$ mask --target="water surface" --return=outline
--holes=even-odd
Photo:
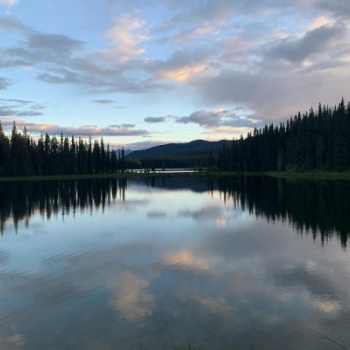
[[[129,180],[95,180],[0,183],[0,349],[136,349],[140,348],[161,349],[188,342],[203,349],[248,349],[252,344],[257,349],[329,349],[350,348],[350,260],[347,246],[350,229],[350,183],[346,181],[315,181],[299,180],[291,182],[264,177],[206,179],[190,176]]]

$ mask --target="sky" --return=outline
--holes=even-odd
[[[113,146],[140,149],[171,142],[186,142],[197,139],[216,140],[237,138],[267,123],[285,121],[299,111],[304,112],[320,103],[332,106],[339,103],[341,99],[350,100],[350,0],[344,0],[80,0],[0,0],[0,120],[6,133],[10,131],[14,120],[20,131],[26,125],[31,135],[36,138],[41,134],[75,136],[102,138]]]

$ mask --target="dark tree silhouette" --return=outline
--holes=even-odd
[[[87,144],[80,136],[77,142],[73,134],[70,140],[61,133],[60,138],[41,135],[37,142],[30,138],[26,127],[25,126],[22,133],[18,132],[15,121],[13,125],[10,137],[5,135],[1,122],[0,123],[0,176],[19,176],[42,175],[77,174],[91,174],[125,172],[129,165],[133,168],[141,168],[141,161],[129,160],[125,158],[124,148],[121,152],[121,156],[118,162],[116,150],[111,150],[110,145],[105,146],[102,138],[100,144],[96,139],[93,146],[90,136]]]
[[[228,170],[241,172],[250,171],[283,171],[287,169],[296,171],[311,170],[329,170],[342,171],[349,170],[350,166],[350,102],[346,106],[343,98],[339,105],[332,108],[319,104],[317,112],[312,109],[301,116],[300,112],[285,123],[275,126],[274,124],[266,125],[260,129],[255,129],[253,133],[248,133],[247,137],[234,141],[229,153],[224,145],[218,157],[217,164],[218,169],[222,171]]]

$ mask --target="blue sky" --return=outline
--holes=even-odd
[[[15,119],[20,130],[26,124],[34,138],[43,133],[82,136],[102,137],[114,146],[138,149],[169,142],[185,142],[195,139],[219,140],[236,138],[265,123],[283,121],[299,111],[305,111],[321,102],[333,106],[343,97],[349,101],[350,49],[349,45],[350,5],[349,0],[200,0],[164,0],[160,1],[122,0],[0,0],[0,119],[7,132]]]

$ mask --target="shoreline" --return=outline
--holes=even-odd
[[[142,177],[149,177],[172,176],[177,176],[184,175],[186,176],[194,174],[200,174],[198,173],[144,173],[129,172],[125,173],[103,174],[89,174],[67,175],[45,175],[37,176],[39,175],[30,176],[4,177],[0,177],[0,182],[23,181],[39,181],[62,180],[71,180],[94,179],[109,179],[113,178],[118,179],[130,179]]]
[[[96,179],[130,179],[142,177],[147,177],[182,176],[195,176],[206,177],[225,176],[223,177],[232,176],[265,176],[288,179],[303,179],[326,180],[350,180],[350,171],[344,172],[249,172],[245,173],[237,172],[208,172],[202,171],[204,172],[160,173],[162,172],[150,173],[139,173],[133,172],[109,174],[90,174],[68,175],[26,176],[8,177],[0,177],[0,182],[36,181],[67,180]]]
[[[291,179],[300,179],[298,178],[307,179],[332,179],[336,180],[341,179],[346,179],[350,180],[350,171],[344,172],[311,172],[313,171],[307,172],[277,172],[269,171],[267,172],[249,172],[245,173],[239,172],[215,172],[205,173],[206,175],[215,176],[266,176],[278,178]]]

